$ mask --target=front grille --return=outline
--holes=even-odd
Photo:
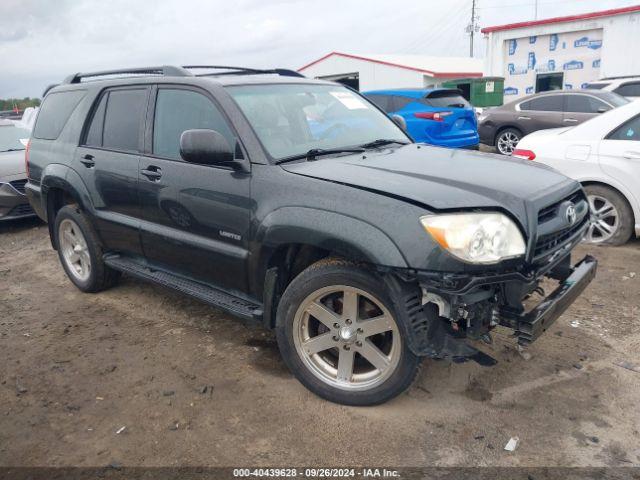
[[[12,187],[22,194],[25,194],[25,186],[27,182],[26,178],[21,180],[16,180],[8,182],[12,185]]]
[[[27,215],[34,214],[34,212],[30,204],[23,204],[15,207],[7,214],[8,217],[19,216],[23,216]]]
[[[589,214],[586,214],[582,220],[571,226],[538,237],[534,250],[534,259],[547,254],[556,250],[580,231],[589,220]],[[541,209],[538,214],[538,226],[555,219],[559,214],[561,205],[568,201],[576,204],[587,201],[582,191],[577,191],[557,202]]]
[[[565,198],[555,203],[540,210],[538,214],[538,224],[544,223],[554,218],[558,214],[558,210],[561,204],[567,201],[570,201],[575,204],[585,199],[584,194],[580,191],[578,191]]]

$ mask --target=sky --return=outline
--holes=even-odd
[[[142,66],[200,64],[229,64],[260,68],[275,67],[296,69],[332,51],[360,54],[367,53],[423,54],[433,56],[468,56],[470,40],[464,29],[470,20],[472,0],[123,0],[0,0],[0,98],[40,96],[45,87],[75,72]],[[534,19],[535,0],[476,0],[480,27]],[[640,0],[538,0],[538,19],[636,5]],[[481,58],[484,53],[483,34],[477,34],[474,55]]]

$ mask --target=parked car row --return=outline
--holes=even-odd
[[[10,120],[0,119],[0,221],[17,219],[36,215],[25,197],[25,185],[27,181],[27,175],[25,169],[24,152],[31,133],[29,129],[18,125]]]

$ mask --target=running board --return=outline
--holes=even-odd
[[[149,281],[180,292],[186,294],[231,314],[249,320],[262,321],[263,311],[262,306],[223,291],[195,281],[183,278],[173,274],[144,265],[132,259],[115,254],[108,254],[103,257],[105,264],[114,269],[145,281]]]

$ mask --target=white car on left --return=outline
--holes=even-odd
[[[602,114],[575,127],[541,130],[524,137],[513,152],[514,156],[543,163],[582,183],[587,194],[592,213],[592,223],[586,237],[587,242],[620,245],[628,241],[632,235],[640,236],[640,101],[635,101]]]

